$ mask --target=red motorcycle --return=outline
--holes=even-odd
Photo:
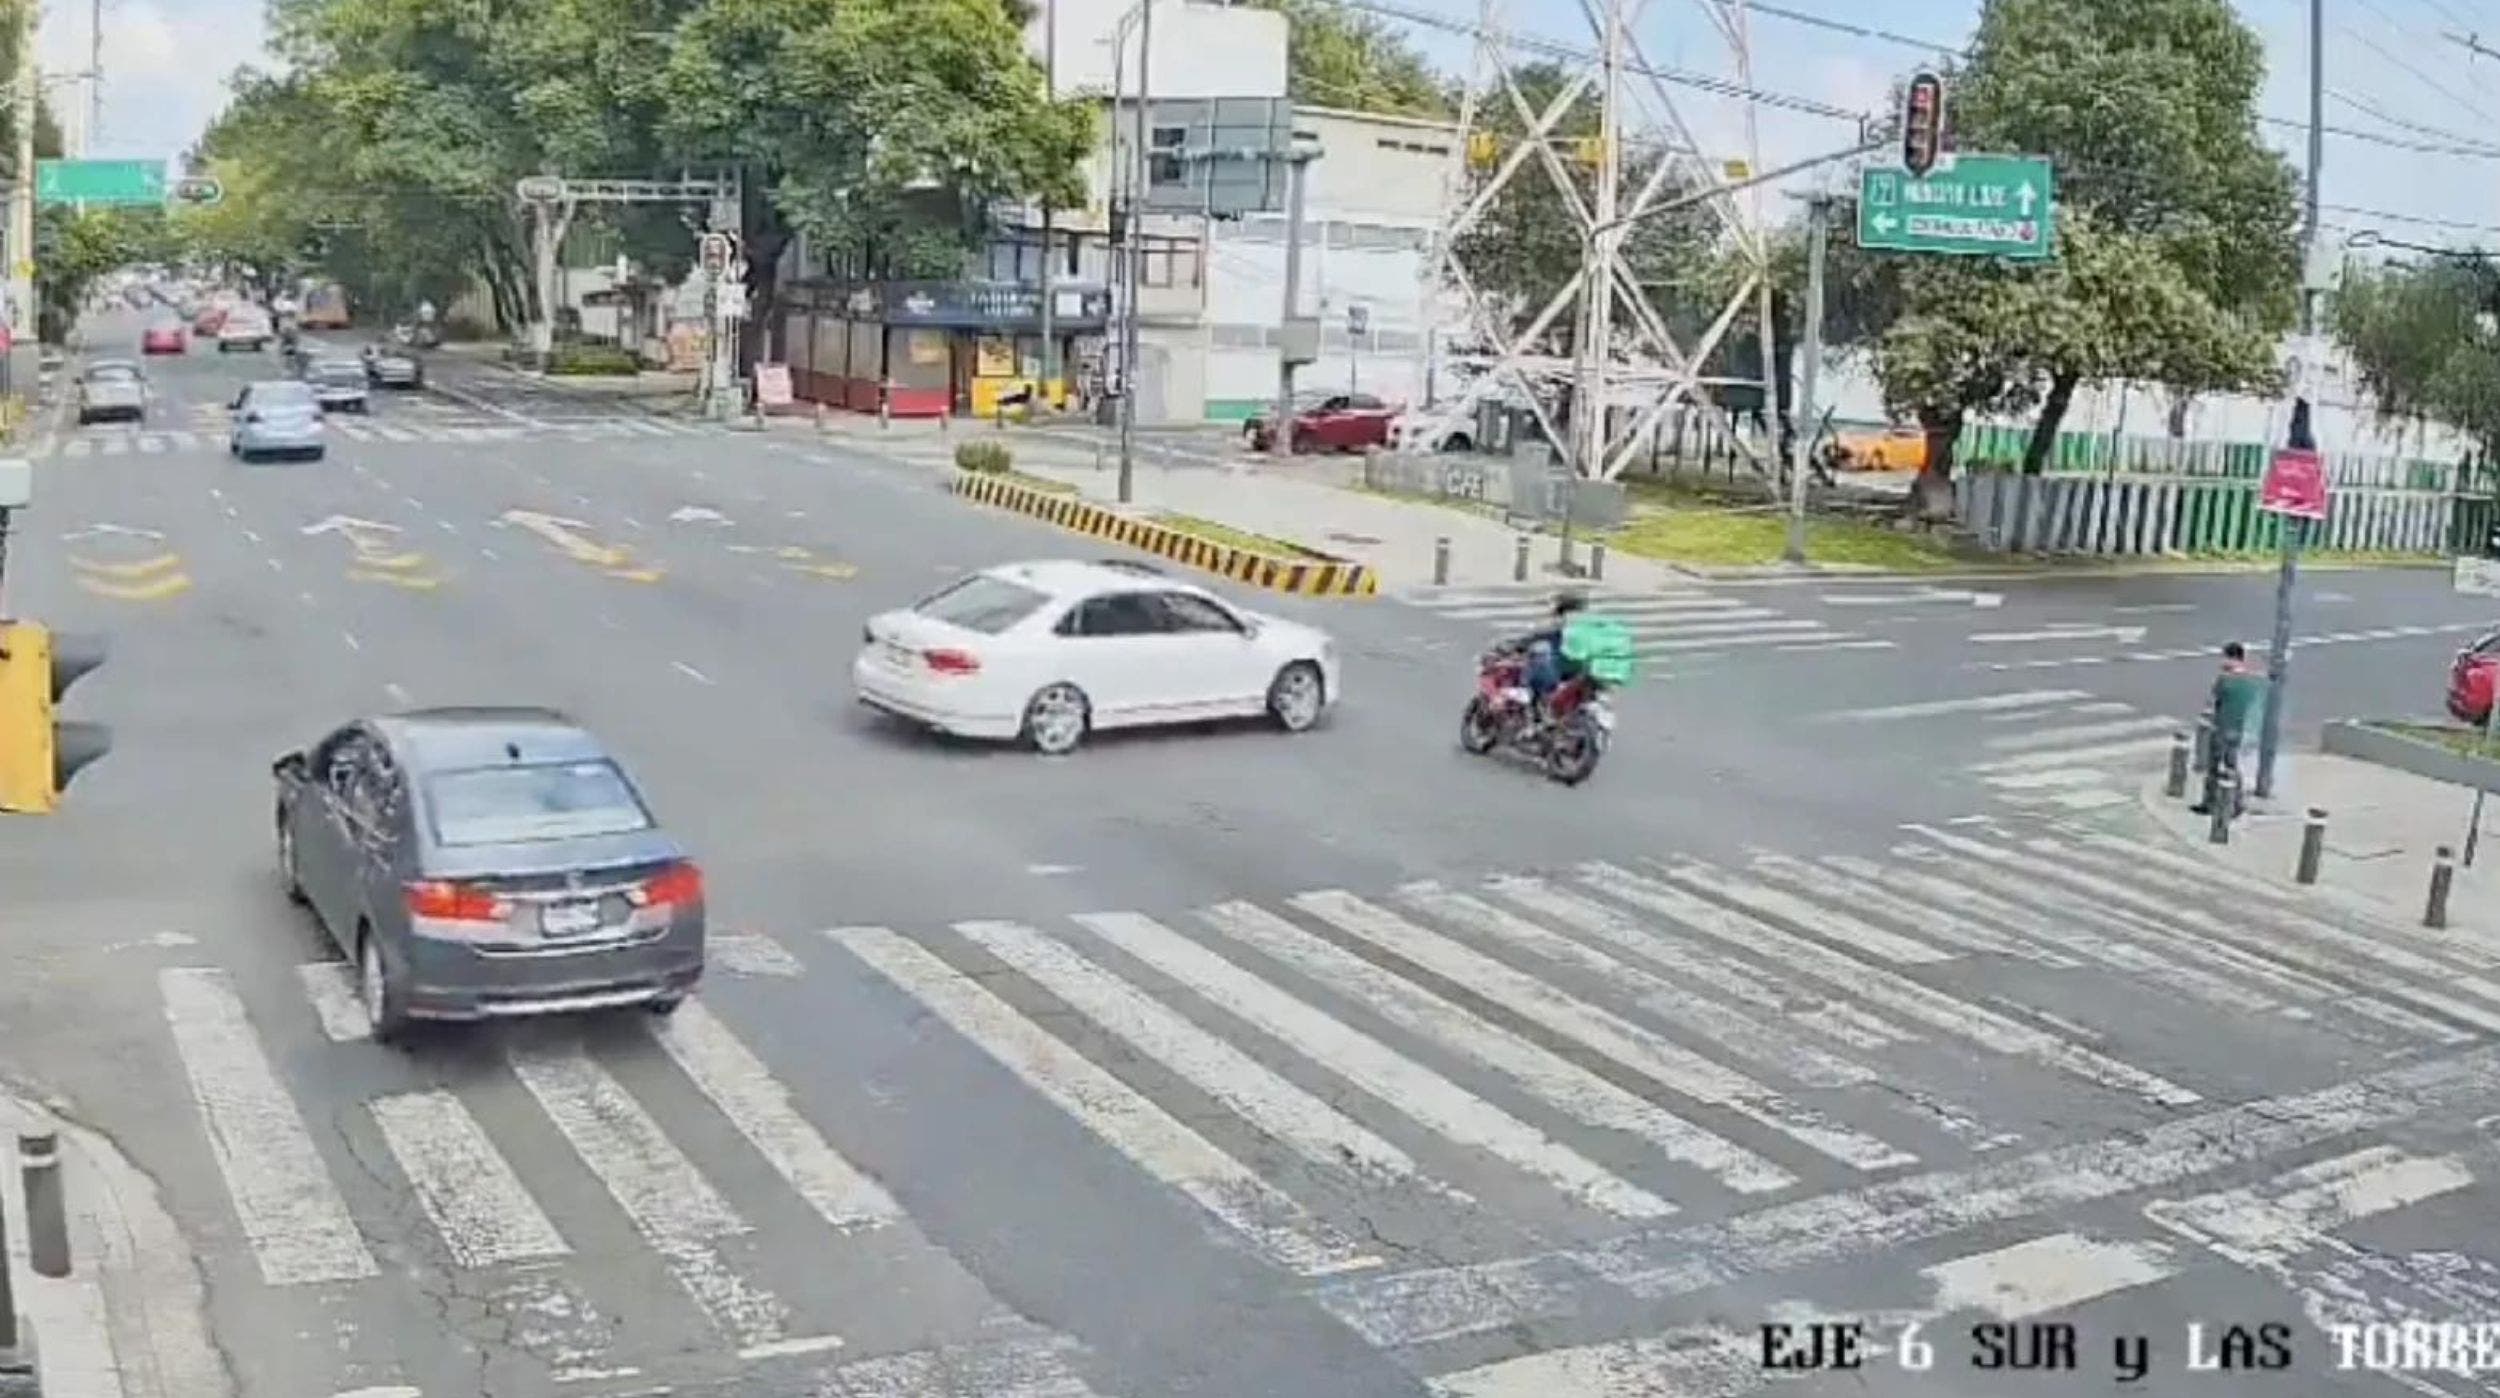
[[[1527,656],[1520,651],[1503,647],[1480,657],[1477,687],[1461,718],[1460,743],[1469,754],[1484,755],[1500,747],[1538,761],[1550,779],[1576,786],[1593,774],[1612,734],[1615,719],[1603,685],[1584,674],[1567,679],[1549,695],[1541,718],[1527,686]]]

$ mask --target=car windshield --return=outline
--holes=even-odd
[[[915,609],[915,613],[983,634],[997,635],[1037,611],[1047,599],[1046,594],[987,574],[975,574],[922,601]]]
[[[313,405],[313,396],[309,386],[293,383],[268,383],[254,386],[250,391],[249,404],[255,407],[292,407]]]
[[[353,384],[362,382],[364,371],[360,362],[345,360],[324,360],[312,366],[312,375],[327,384]]]
[[[550,841],[625,834],[652,829],[654,821],[621,772],[611,761],[590,761],[467,769],[436,774],[425,784],[434,842],[449,848]]]

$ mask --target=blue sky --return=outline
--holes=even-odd
[[[2500,50],[2500,0],[2328,0],[2328,123],[2430,145],[2488,142],[2500,154],[2500,60],[2474,58],[2442,34],[2480,30]],[[104,0],[105,112],[96,154],[168,158],[194,138],[220,104],[227,74],[260,54],[263,0]],[[2326,203],[2375,213],[2328,212],[2329,232],[2340,238],[2364,226],[2420,243],[2500,242],[2500,159],[2418,151],[2330,136],[2322,185]],[[1921,62],[1920,50],[1879,39],[1847,36],[1758,12],[1753,21],[1755,86],[1853,112],[1879,105],[1892,78]],[[1732,77],[1733,52],[1707,14],[1717,0],[1649,0],[1633,30],[1651,66]],[[1770,0],[1784,8],[1950,46],[1967,42],[1980,0]],[[2306,0],[2237,0],[2239,11],[2266,39],[2272,71],[2263,110],[2272,116],[2305,121]],[[1846,122],[1767,109],[1760,116],[1766,163],[1836,147],[1853,134]],[[40,47],[48,70],[62,71],[85,66],[89,0],[46,0]],[[1743,105],[1670,85],[1679,109],[1707,147],[1743,154]],[[1577,0],[1505,0],[1510,26],[1522,32],[1583,45],[1594,38]],[[1454,68],[1466,65],[1468,43],[1420,28],[1413,31],[1426,50]],[[1473,22],[1477,0],[1393,0],[1397,7]],[[2266,132],[2297,157],[2302,136],[2297,130],[2269,125]]]

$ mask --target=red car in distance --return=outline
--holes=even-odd
[[[2500,690],[2500,631],[2483,636],[2472,645],[2458,652],[2452,664],[2446,691],[2446,706],[2451,716],[2463,723],[2480,726],[2489,720],[2496,690]]]
[[[1307,396],[1297,407],[1292,424],[1292,445],[1294,452],[1359,451],[1368,448],[1387,448],[1399,411],[1364,393]],[[1269,419],[1264,415],[1248,419],[1243,430],[1247,444],[1254,451],[1269,450]]]
[[[187,334],[183,326],[174,322],[153,323],[142,330],[141,349],[143,355],[182,354],[187,351]]]

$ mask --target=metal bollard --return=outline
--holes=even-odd
[[[2437,846],[2430,880],[2423,925],[2434,930],[2448,928],[2448,907],[2454,875],[2454,855],[2450,846]]]
[[[2197,772],[2210,772],[2212,768],[2213,725],[2210,716],[2200,716],[2194,732],[2193,766]]]
[[[1530,541],[1527,535],[1523,534],[1517,537],[1514,561],[1514,582],[1525,582],[1529,580],[1530,562]]]
[[[1603,581],[1606,549],[1604,542],[1592,541],[1587,576],[1592,581]]]
[[[2164,790],[2167,798],[2178,799],[2185,797],[2190,770],[2190,737],[2186,730],[2176,730],[2174,734],[2169,756],[2169,765]]]
[[[2230,825],[2238,803],[2239,781],[2237,772],[2225,772],[2212,784],[2213,796],[2210,805],[2209,842],[2216,845],[2228,844],[2230,839]]]
[[[57,1134],[49,1131],[17,1137],[28,1234],[27,1248],[30,1268],[38,1275],[56,1279],[71,1275],[71,1256],[62,1179],[60,1174]]]
[[[2296,882],[2303,885],[2314,885],[2318,880],[2323,854],[2327,814],[2324,808],[2310,807],[2307,811],[2297,862],[2295,876]]]
[[[877,415],[881,429],[891,429],[891,407],[890,396],[891,384],[880,387],[877,405]]]
[[[1433,568],[1433,583],[1437,586],[1447,585],[1449,577],[1451,554],[1451,540],[1446,536],[1436,537]]]

